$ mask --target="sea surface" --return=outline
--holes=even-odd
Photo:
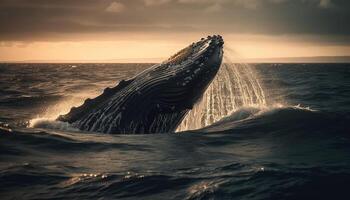
[[[232,91],[221,107],[210,107],[207,116],[217,110],[216,120],[208,121],[204,124],[195,124],[199,112],[192,113],[178,133],[166,133],[143,135],[125,135],[82,132],[66,124],[57,123],[53,120],[60,114],[67,112],[73,106],[80,105],[86,98],[98,96],[106,86],[115,86],[120,80],[129,78],[152,65],[149,64],[0,64],[0,199],[202,199],[350,199],[350,64],[260,64],[242,65],[231,72],[236,76],[227,76],[225,80],[237,78],[241,86]],[[223,94],[216,94],[214,89],[208,92],[208,100]],[[247,67],[256,74],[252,77],[249,72],[239,75]],[[251,89],[243,85],[249,82],[253,86],[259,84]],[[253,88],[258,97],[251,98],[251,96]],[[235,100],[230,107],[230,98]],[[215,87],[221,87],[219,81]]]

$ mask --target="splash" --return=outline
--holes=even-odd
[[[42,113],[28,122],[28,127],[35,128],[48,128],[74,131],[78,129],[72,127],[69,123],[57,121],[56,120],[58,116],[67,113],[74,106],[78,106],[82,104],[85,99],[92,96],[96,96],[98,93],[94,91],[87,91],[83,92],[77,93],[69,97],[67,97],[55,104],[46,108]]]
[[[225,49],[225,54],[223,63],[216,77],[206,91],[201,101],[187,114],[185,118],[179,126],[177,131],[181,131],[198,129],[212,124],[227,116],[243,107],[266,107],[267,103],[265,93],[259,80],[259,76],[251,65],[244,63],[235,63],[234,58],[236,57],[230,49]]]

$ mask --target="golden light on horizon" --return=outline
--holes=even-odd
[[[130,40],[123,38],[121,40],[101,41],[69,41],[47,42],[3,42],[0,46],[0,60],[4,61],[43,62],[47,61],[60,62],[87,62],[91,61],[104,62],[159,62],[168,57],[180,49],[195,41],[200,39],[199,34],[195,35],[191,35],[187,38],[174,36],[162,39],[161,35],[157,36],[161,39],[150,38],[139,38],[135,37]],[[224,35],[225,45],[237,53],[238,58],[250,59],[269,58],[328,56],[346,56],[350,50],[350,46],[329,44],[321,44],[314,42],[306,42],[300,38],[296,39],[292,37],[287,38],[264,36],[238,35]]]

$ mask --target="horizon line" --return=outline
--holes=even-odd
[[[278,62],[283,63],[301,63],[305,62],[308,63],[312,62],[317,63],[317,62],[324,63],[330,62],[331,63],[336,63],[343,62],[345,63],[350,62],[350,55],[345,56],[311,56],[299,57],[301,56],[295,57],[282,57],[260,58],[240,58],[232,59],[232,63],[274,63]],[[18,60],[0,60],[0,63],[160,63],[167,58],[121,58],[119,59],[106,59],[74,60]]]

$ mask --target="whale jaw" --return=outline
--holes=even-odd
[[[208,36],[208,37],[190,45],[160,64],[155,65],[137,75],[133,78],[119,83],[115,88],[106,88],[102,94],[94,99],[87,99],[82,106],[75,108],[73,107],[69,113],[59,116],[57,120],[69,122],[81,130],[108,133],[126,133],[130,134],[143,133],[157,133],[174,132],[185,116],[188,112],[201,97],[215,76],[220,67],[223,54],[223,41],[221,36]]]

